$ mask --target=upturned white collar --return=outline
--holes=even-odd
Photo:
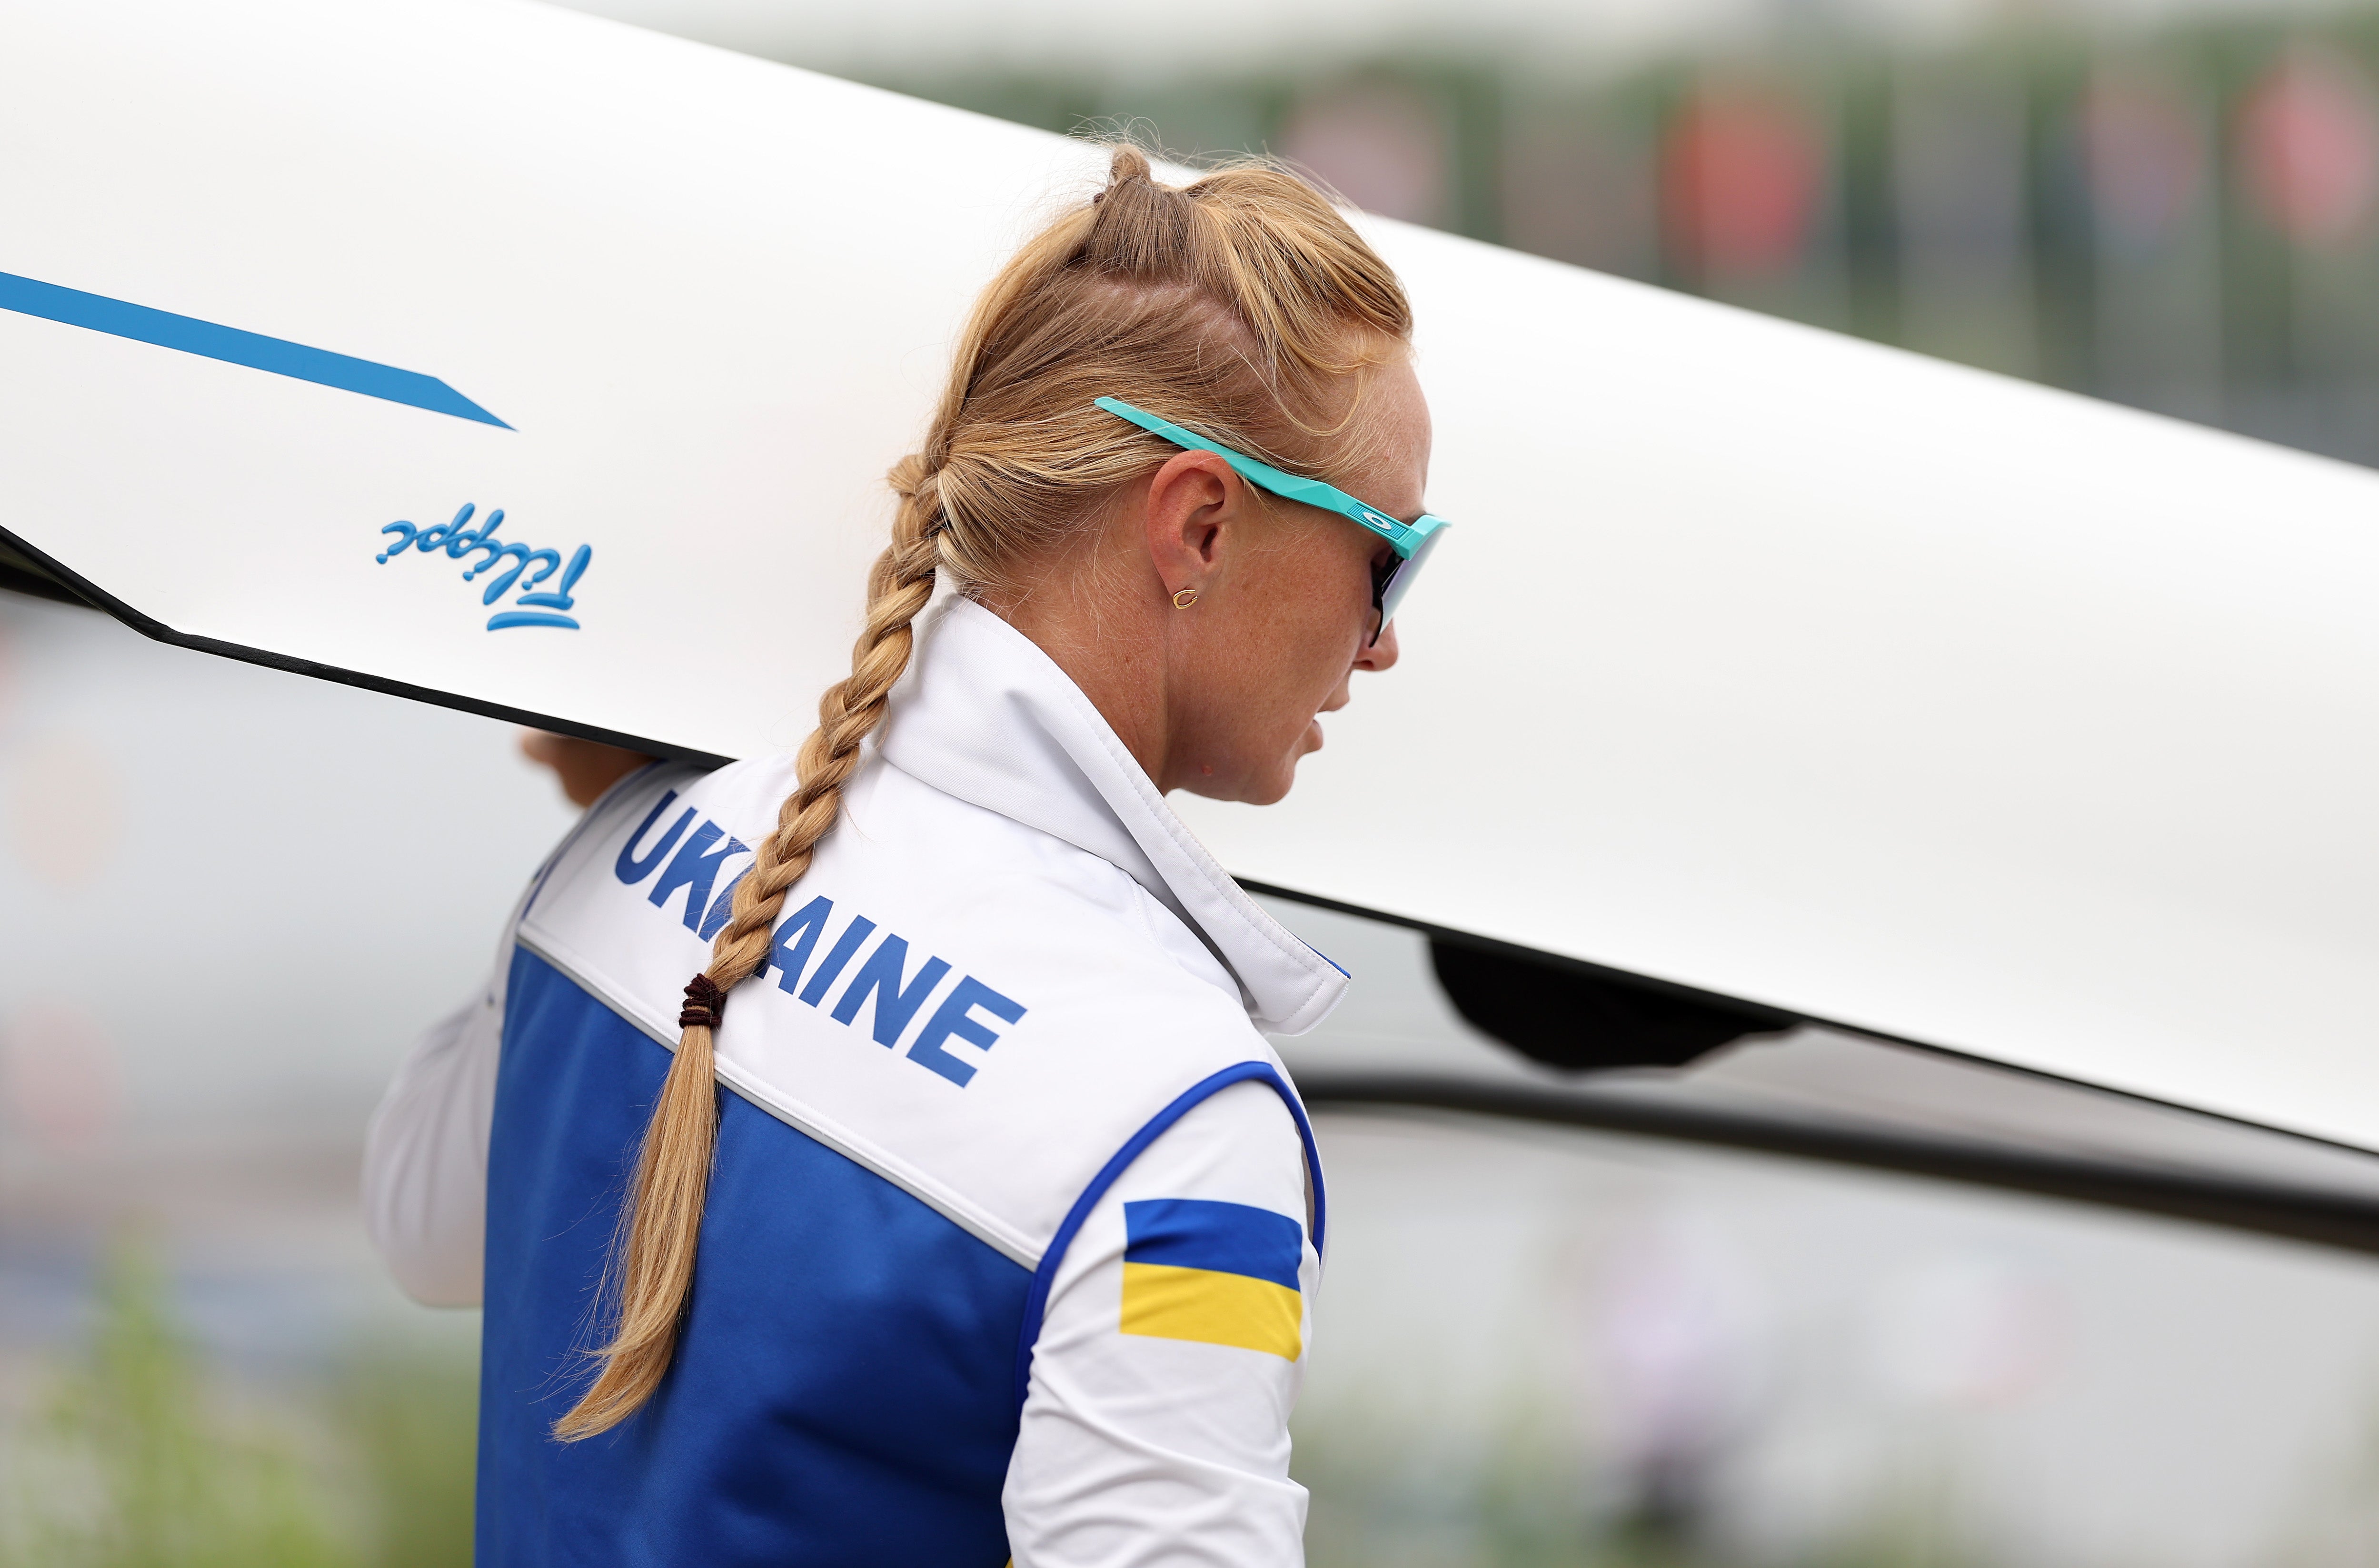
[[[1063,839],[1119,867],[1186,923],[1236,978],[1251,1021],[1266,1031],[1296,1035],[1319,1025],[1342,997],[1348,977],[1259,908],[1193,837],[1088,697],[1041,648],[991,610],[954,595],[920,618],[916,650],[876,741],[879,753],[891,765],[942,791]]]

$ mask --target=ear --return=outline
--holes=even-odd
[[[1166,595],[1185,587],[1209,585],[1246,519],[1247,487],[1224,458],[1210,452],[1186,450],[1172,458],[1148,481],[1143,515],[1146,546],[1155,575]]]

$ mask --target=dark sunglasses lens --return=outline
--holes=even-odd
[[[1372,573],[1373,611],[1369,629],[1368,645],[1375,645],[1384,631],[1390,611],[1387,607],[1407,563],[1403,559],[1393,557],[1384,564],[1374,568]]]
[[[1410,559],[1392,560],[1385,568],[1375,573],[1375,601],[1381,618],[1373,634],[1373,642],[1395,614],[1425,563],[1448,529],[1442,526],[1430,533]]]

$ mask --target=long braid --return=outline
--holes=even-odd
[[[1157,185],[1142,153],[1117,148],[1105,190],[1028,242],[983,296],[964,332],[926,444],[888,476],[899,500],[890,543],[871,570],[866,621],[847,677],[828,690],[796,762],[799,782],[736,888],[708,965],[688,988],[680,1043],[649,1122],[602,1288],[617,1304],[594,1383],[552,1430],[571,1441],[609,1430],[642,1406],[668,1371],[690,1294],[719,1120],[713,1035],[728,993],[766,961],[784,901],[838,819],[844,789],[913,653],[912,623],[943,577],[963,593],[1015,588],[1019,570],[1064,548],[1122,488],[1148,476],[1174,450],[1095,407],[1107,395],[1191,422],[1214,439],[1295,470],[1322,473],[1345,456],[1365,368],[1404,350],[1412,323],[1396,278],[1317,190],[1261,160],[1215,170],[1185,189]]]
[[[900,498],[891,541],[871,569],[866,624],[854,646],[851,674],[823,694],[818,726],[804,742],[797,761],[798,787],[782,802],[776,825],[734,890],[729,922],[715,938],[711,960],[687,994],[713,998],[688,1007],[680,1041],[646,1133],[612,1270],[620,1285],[615,1323],[594,1383],[551,1429],[563,1441],[591,1438],[624,1420],[646,1402],[667,1371],[690,1290],[716,1140],[715,1027],[725,994],[761,967],[788,892],[802,878],[839,813],[841,790],[859,764],[863,742],[882,719],[891,690],[912,657],[914,620],[930,601],[938,564],[941,509],[935,474],[914,454],[895,466],[889,479]]]

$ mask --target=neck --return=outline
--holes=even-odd
[[[1036,574],[1027,588],[986,591],[981,601],[1038,645],[1086,695],[1162,794],[1178,787],[1170,712],[1166,625],[1149,611],[1145,596],[1129,589],[1131,562],[1118,561],[1098,568]]]

